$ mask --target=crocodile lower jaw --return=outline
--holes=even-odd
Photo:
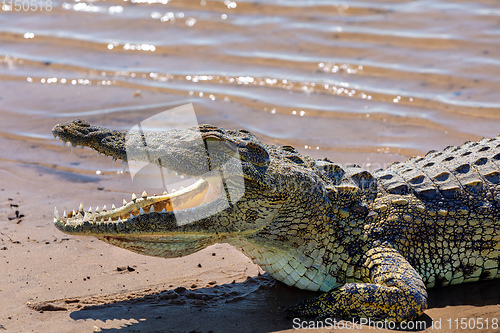
[[[130,202],[123,201],[123,205],[117,208],[113,205],[109,211],[104,205],[101,212],[98,206],[93,213],[90,208],[88,211],[84,211],[82,202],[78,210],[74,210],[67,215],[65,211],[63,216],[59,216],[57,208],[54,209],[54,222],[59,224],[68,225],[77,225],[85,222],[94,223],[112,223],[123,222],[138,215],[153,213],[167,213],[175,211],[189,210],[211,202],[221,196],[221,190],[205,179],[201,179],[190,186],[178,191],[168,194],[148,196],[146,192],[142,193],[141,197],[137,197],[134,193]]]

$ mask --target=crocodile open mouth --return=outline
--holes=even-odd
[[[104,205],[100,211],[98,206],[93,212],[90,207],[86,212],[82,202],[78,210],[74,210],[68,213],[64,212],[61,217],[56,207],[54,210],[54,222],[62,222],[66,224],[78,224],[84,222],[120,222],[138,215],[157,212],[162,213],[192,209],[211,202],[220,196],[221,190],[205,179],[201,179],[190,186],[175,192],[169,194],[165,192],[161,195],[148,196],[145,192],[139,197],[132,193],[132,200],[128,203],[124,198],[122,207],[117,208],[113,204],[110,210]]]

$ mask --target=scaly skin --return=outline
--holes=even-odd
[[[234,245],[276,279],[298,288],[325,292],[321,297],[302,302],[286,310],[287,316],[342,317],[365,317],[374,320],[404,321],[419,317],[427,307],[427,288],[456,284],[500,277],[500,137],[467,143],[389,166],[372,174],[356,165],[341,166],[326,159],[316,160],[300,154],[291,146],[278,147],[261,143],[248,131],[230,131],[207,125],[185,130],[145,133],[148,140],[146,148],[142,136],[95,126],[79,120],[54,126],[53,133],[65,142],[89,147],[123,161],[135,159],[155,163],[162,167],[195,177],[202,176],[208,180],[173,197],[169,195],[136,198],[122,207],[109,211],[86,213],[81,210],[66,217],[55,216],[55,226],[65,233],[94,236],[113,245],[147,255],[165,257],[179,257],[195,252],[212,244],[225,242]],[[194,199],[222,173],[225,181],[214,201],[202,204]],[[182,204],[174,213],[168,203],[176,200]],[[231,201],[231,193],[240,193],[243,197]],[[133,147],[134,151],[127,154],[126,147]]]

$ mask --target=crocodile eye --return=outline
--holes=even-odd
[[[252,142],[248,142],[242,147],[240,147],[240,155],[243,160],[259,166],[264,166],[268,164],[269,160],[269,155],[265,148],[259,144]]]

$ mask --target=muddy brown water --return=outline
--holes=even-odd
[[[97,241],[63,236],[51,224],[54,205],[62,211],[76,208],[82,200],[86,207],[116,204],[143,190],[116,164],[87,150],[76,149],[73,154],[52,137],[51,128],[57,123],[77,118],[116,129],[128,129],[144,119],[176,106],[192,103],[199,123],[250,130],[266,143],[294,145],[302,153],[343,163],[355,162],[372,170],[428,151],[500,134],[500,3],[496,1],[395,1],[210,1],[206,0],[80,1],[42,1],[43,9],[24,11],[0,2],[0,241],[2,264],[0,275],[1,326],[13,330],[30,330],[44,322],[48,329],[73,324],[84,332],[104,318],[81,324],[85,315],[48,317],[29,310],[25,302],[119,292],[129,290],[165,282],[165,271],[154,273],[152,267],[169,266],[168,277],[176,282],[173,287],[196,280],[198,271],[177,275],[193,261],[210,257],[210,251],[185,261],[165,261],[128,254]],[[242,281],[258,271],[242,256],[218,282]],[[133,279],[113,273],[117,261],[126,265],[133,261],[144,275]],[[486,313],[500,318],[499,306],[489,299]],[[277,326],[261,326],[254,332],[291,328],[286,322]],[[226,248],[228,258],[239,255]]]

